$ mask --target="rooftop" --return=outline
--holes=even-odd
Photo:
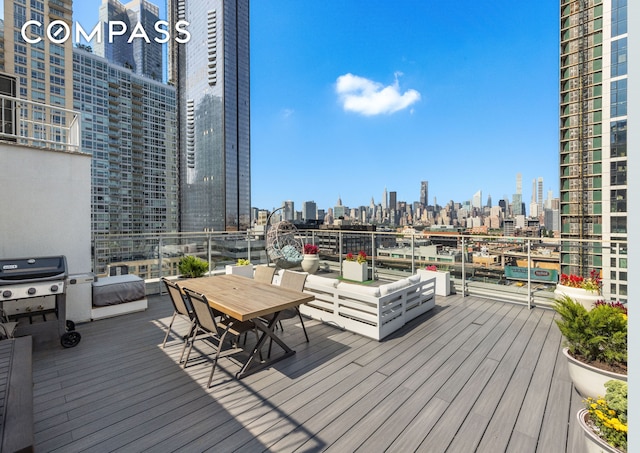
[[[561,350],[561,335],[554,322],[555,311],[456,295],[438,299],[435,309],[409,323],[381,343],[307,319],[305,323],[311,340],[308,344],[296,319],[285,321],[283,340],[297,351],[296,355],[239,381],[233,377],[239,366],[235,358],[222,358],[210,389],[205,388],[211,363],[200,358],[204,342],[199,342],[186,369],[178,365],[182,341],[172,336],[164,350],[161,345],[172,311],[168,296],[150,296],[148,311],[77,325],[83,339],[75,348],[63,349],[57,344],[42,345],[33,351],[35,451],[271,451],[451,451],[511,451],[570,452],[582,450],[574,419],[582,400],[573,389]],[[186,332],[186,324],[177,324],[175,331]]]

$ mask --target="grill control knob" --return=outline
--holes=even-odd
[[[53,292],[57,292],[58,290],[58,285],[55,285],[55,284],[51,286],[50,291]]]
[[[8,298],[12,296],[12,292],[9,290],[5,290],[2,294],[3,298]]]
[[[27,292],[30,295],[32,295],[36,294],[36,288],[32,287],[28,289]]]

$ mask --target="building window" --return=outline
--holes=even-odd
[[[611,117],[623,116],[627,115],[627,79],[623,79],[617,81],[611,82]]]
[[[627,218],[625,217],[611,217],[611,232],[614,233],[626,233],[627,231]],[[620,259],[622,265],[622,258],[621,260]]]
[[[611,36],[613,37],[627,33],[627,0],[612,0],[611,23]]]
[[[611,212],[627,212],[626,207],[627,191],[628,190],[624,189],[611,190]]]
[[[611,44],[611,76],[612,78],[628,74],[627,73],[627,37],[610,42]]]
[[[624,161],[617,161],[615,162],[611,162],[611,185],[627,185],[627,163]]]
[[[610,152],[610,157],[625,157],[627,154],[627,120],[611,122],[610,135],[611,139]]]

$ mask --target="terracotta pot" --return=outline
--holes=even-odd
[[[587,310],[591,310],[596,302],[604,298],[596,291],[589,291],[585,289],[572,287],[558,284],[554,292],[557,299],[566,295],[567,296],[584,306]]]
[[[595,398],[602,397],[606,394],[606,389],[604,385],[608,380],[615,379],[627,382],[627,375],[615,373],[603,370],[587,364],[580,361],[571,356],[568,352],[568,348],[564,348],[563,352],[567,359],[569,374],[576,389],[583,397],[591,397]]]
[[[588,413],[587,409],[582,409],[577,413],[578,422],[584,433],[584,441],[585,453],[623,453],[622,451],[610,445],[592,431],[591,427],[587,424],[586,420]]]

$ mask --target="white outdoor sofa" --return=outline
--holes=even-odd
[[[304,291],[315,296],[315,300],[300,306],[300,312],[306,316],[379,341],[398,329],[409,321],[435,307],[435,278],[421,280],[419,274],[376,287],[354,284],[314,275],[308,275]]]

